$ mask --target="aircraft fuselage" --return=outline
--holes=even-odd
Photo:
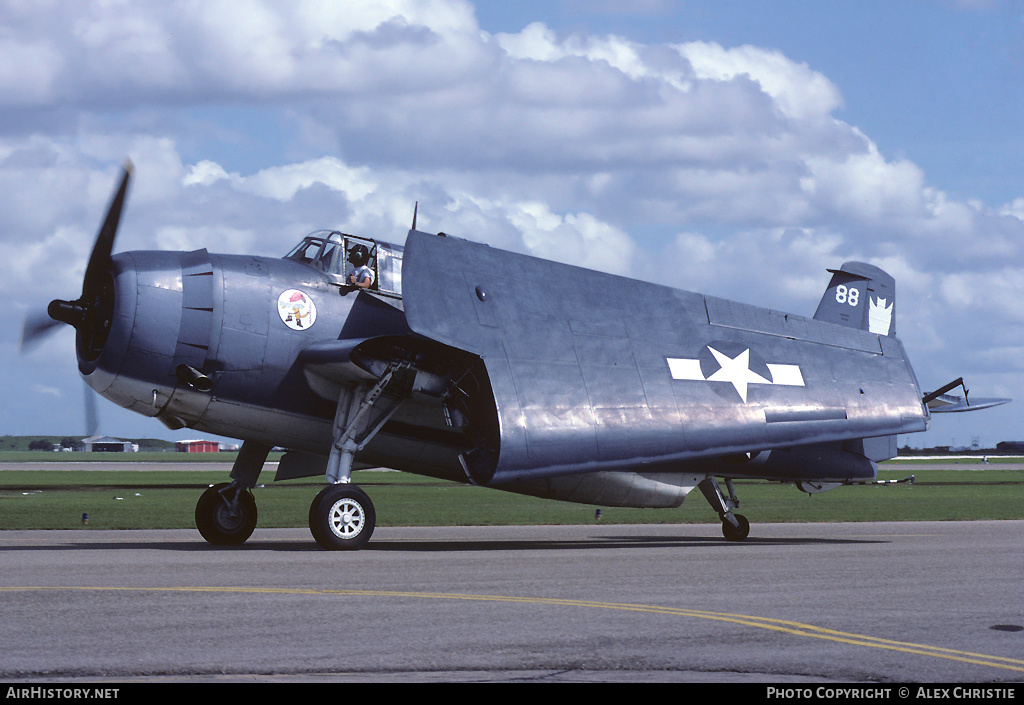
[[[426,337],[454,349],[482,359],[495,401],[481,415],[495,446],[481,465],[466,462],[475,441],[445,417],[446,405],[435,395],[416,394],[359,454],[358,461],[499,486],[509,489],[542,478],[620,470],[657,473],[714,471],[729,475],[841,481],[874,477],[875,461],[889,457],[894,434],[925,430],[929,421],[913,371],[897,338],[494,250],[455,239],[435,238],[440,246],[414,258],[444,257],[443,249],[457,246],[461,261],[476,256],[460,286],[418,280],[438,262],[414,261],[407,278],[405,300],[353,291],[310,265],[295,260],[192,252],[130,252],[114,256],[115,312],[110,336],[96,361],[79,360],[82,373],[95,390],[122,406],[167,424],[325,456],[332,450],[332,423],[340,397],[355,379],[374,380],[366,361],[348,360],[349,375],[310,375],[316,365],[303,352],[349,340],[355,350],[368,339],[407,339],[416,351]],[[545,271],[542,286],[521,286],[513,273],[523,262]],[[868,449],[849,442],[870,437]],[[497,258],[514,268],[497,271]],[[404,309],[411,307],[413,328]]]

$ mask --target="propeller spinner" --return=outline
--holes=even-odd
[[[121,182],[112,200],[101,228],[98,234],[86,269],[81,296],[76,301],[54,300],[47,307],[48,320],[38,314],[29,316],[23,326],[22,349],[37,342],[56,327],[57,323],[65,323],[74,327],[78,333],[79,354],[83,360],[92,361],[99,357],[110,331],[114,308],[114,284],[112,274],[112,251],[133,167],[129,160],[124,167]]]

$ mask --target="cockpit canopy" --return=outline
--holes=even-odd
[[[285,258],[305,264],[327,275],[331,282],[340,286],[348,286],[348,275],[355,269],[348,261],[348,253],[354,248],[361,245],[369,251],[369,260],[366,265],[374,271],[374,281],[369,290],[390,296],[401,297],[401,267],[403,248],[398,246],[333,231],[324,230],[315,232],[305,237]]]

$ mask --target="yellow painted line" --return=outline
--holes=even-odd
[[[1024,672],[1024,660],[969,652],[885,639],[828,629],[799,622],[746,615],[650,605],[551,598],[447,593],[364,590],[347,590],[241,587],[111,587],[59,586],[0,587],[0,592],[35,591],[115,591],[316,595],[356,597],[395,597],[495,602],[579,607],[671,615],[727,622],[804,637],[938,658],[1020,672]]]

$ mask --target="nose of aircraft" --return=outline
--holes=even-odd
[[[149,353],[144,345],[154,339],[173,336],[177,328],[169,326],[165,316],[155,315],[152,305],[139,308],[139,268],[134,257],[129,253],[113,256],[112,252],[133,169],[128,161],[93,246],[83,280],[81,296],[75,300],[54,299],[48,306],[46,318],[38,314],[27,319],[22,334],[22,350],[26,349],[63,323],[76,328],[76,347],[79,369],[89,386],[109,398],[122,397],[114,400],[122,405],[139,405],[139,395],[145,395],[135,388],[124,394],[111,385],[124,371],[134,339],[144,339],[143,355]],[[167,266],[163,276],[149,272],[155,291],[169,279],[180,281],[180,263],[175,260],[159,263]],[[151,388],[144,391],[152,397]]]
[[[174,369],[183,309],[182,272],[182,252],[123,252],[113,257],[109,274],[110,295],[96,311],[92,327],[78,328],[78,367],[90,387],[114,403],[147,416],[153,416],[160,411],[154,396],[155,391],[175,386]]]
[[[190,253],[172,252],[129,252],[111,255],[133,168],[127,163],[92,249],[83,281],[81,297],[74,300],[55,299],[48,305],[46,317],[39,314],[26,318],[22,333],[22,351],[64,323],[75,328],[78,368],[88,385],[109,400],[144,415],[157,416],[166,411],[172,394],[179,386],[203,394],[212,390],[212,380],[199,370],[206,358],[211,320],[214,311],[213,266],[205,250]],[[184,413],[178,402],[174,413]]]
[[[102,271],[94,274],[91,280],[87,280],[82,297],[75,301],[67,301],[56,299],[49,304],[47,312],[51,319],[74,326],[78,333],[78,354],[81,359],[87,361],[94,361],[102,351],[110,332],[114,308],[114,281],[109,271]]]

